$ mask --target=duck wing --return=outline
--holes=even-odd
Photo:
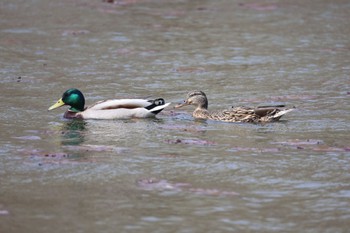
[[[101,101],[81,112],[81,118],[86,119],[121,119],[140,118],[144,118],[153,117],[166,107],[171,103],[167,103],[162,99],[149,100],[139,99],[122,99],[118,100],[111,100]]]
[[[275,106],[268,107],[270,106],[263,107],[259,107],[255,109],[254,110],[255,114],[257,115],[266,121],[275,121],[279,120],[282,116],[289,112],[293,111],[296,108],[280,108],[280,106],[282,107],[286,107],[283,105],[280,105],[278,106],[273,107]]]
[[[274,106],[266,106],[254,108],[248,107],[233,107],[229,109],[221,111],[215,112],[210,112],[210,118],[215,120],[219,120],[229,122],[238,122],[253,123],[257,123],[277,121],[284,115],[289,112],[294,110],[294,108],[289,109],[285,108],[279,108],[280,104],[278,107]]]
[[[256,115],[253,108],[245,107],[236,107],[228,109],[227,109],[220,111],[215,111],[210,113],[210,119],[223,121],[228,122],[256,122],[259,117],[260,116]]]
[[[152,105],[153,101],[154,100],[136,99],[114,99],[112,100],[108,100],[100,101],[89,107],[88,109],[93,110],[104,110],[117,109],[124,108],[122,109],[127,109],[144,108],[149,106]]]

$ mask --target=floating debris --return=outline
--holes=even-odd
[[[62,36],[75,36],[84,35],[90,33],[90,31],[86,30],[66,30],[62,32]]]
[[[280,148],[262,148],[246,147],[233,147],[228,150],[234,152],[244,151],[261,152],[279,152],[280,150]]]
[[[9,215],[9,211],[7,210],[0,210],[0,216],[3,215]]]
[[[172,183],[168,181],[163,179],[151,178],[145,178],[147,179],[142,179],[137,181],[137,185],[142,189],[152,191],[150,190],[164,191],[168,191],[187,192],[193,193],[201,195],[218,196],[237,196],[240,194],[239,193],[232,191],[227,191],[214,188],[215,189],[197,188],[193,187],[191,184],[187,183]]]
[[[181,144],[198,145],[216,145],[216,143],[211,141],[196,139],[178,139],[174,140],[167,140],[165,141],[169,144]]]
[[[16,139],[27,140],[41,140],[42,138],[38,136],[30,135],[26,136],[12,137]]]
[[[275,142],[272,144],[280,144],[285,146],[289,146],[296,149],[301,150],[307,149],[310,150],[322,152],[333,152],[350,151],[350,148],[346,146],[342,147],[338,147],[330,146],[325,144],[324,141],[316,139],[309,139],[303,140],[295,139],[293,140],[283,141],[279,142]]]
[[[180,67],[176,68],[172,71],[179,73],[202,73],[206,71],[205,68],[201,67]]]
[[[129,150],[128,148],[112,146],[104,145],[92,145],[86,144],[88,145],[76,145],[62,146],[66,149],[76,151],[93,151],[98,152],[111,151],[115,152],[120,153],[128,152]]]
[[[187,183],[171,183],[166,180],[161,180],[154,178],[148,178],[146,179],[142,179],[137,181],[138,186],[146,190],[176,190],[181,191],[181,188],[186,186],[188,187],[191,185]]]
[[[294,139],[296,140],[291,140],[279,142],[274,143],[276,144],[280,144],[285,145],[295,146],[310,145],[318,145],[323,144],[325,143],[321,140],[315,139],[308,139],[304,140]]]
[[[239,3],[239,6],[249,9],[251,9],[259,11],[269,11],[276,10],[278,8],[277,4],[263,3]]]

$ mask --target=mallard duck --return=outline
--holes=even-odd
[[[83,93],[77,89],[73,88],[65,91],[61,98],[55,104],[51,106],[48,110],[52,110],[60,107],[65,105],[69,105],[71,107],[65,112],[64,116],[65,118],[94,119],[119,119],[140,118],[144,118],[153,117],[166,107],[171,103],[165,103],[164,99],[160,98],[154,100],[136,99],[117,99],[100,101],[89,107],[84,107],[85,103],[85,99]]]
[[[290,109],[284,108],[284,105],[270,106],[262,106],[254,108],[248,107],[233,107],[224,110],[211,112],[208,111],[208,101],[206,95],[203,91],[192,91],[187,94],[186,100],[182,103],[175,106],[175,108],[179,108],[188,105],[193,105],[197,107],[192,114],[194,118],[199,119],[208,119],[221,121],[228,122],[237,122],[260,123],[278,121],[283,115],[293,110],[293,108]]]

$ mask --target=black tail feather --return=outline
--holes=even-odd
[[[165,100],[163,98],[159,98],[157,99],[148,101],[152,103],[152,104],[146,107],[144,107],[148,110],[150,110],[157,106],[160,106],[165,104]]]
[[[257,108],[282,108],[287,106],[285,105],[266,105],[262,106],[258,106]]]

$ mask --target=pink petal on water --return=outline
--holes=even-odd
[[[321,140],[316,139],[312,139],[302,140],[296,139],[294,140],[290,140],[286,141],[276,142],[276,144],[288,145],[293,146],[312,145],[318,145],[323,144],[325,143]]]
[[[263,152],[277,152],[281,150],[278,148],[262,148],[246,147],[233,147],[228,150],[230,151],[236,152],[241,151],[246,151]]]
[[[9,211],[7,210],[0,210],[0,215],[8,215],[9,213]]]
[[[202,73],[206,71],[205,68],[201,67],[177,67],[179,68],[175,68],[174,71],[174,72],[181,73]]]
[[[63,147],[69,150],[78,151],[94,151],[98,152],[111,151],[120,153],[125,152],[126,152],[130,149],[126,148],[113,146],[103,145],[94,145],[86,144],[88,145],[74,146],[65,146]]]
[[[75,36],[84,35],[90,33],[90,31],[86,30],[79,29],[75,30],[71,29],[72,30],[66,30],[62,32],[62,36]]]
[[[169,130],[183,131],[187,132],[200,133],[204,132],[205,130],[200,127],[190,126],[183,125],[179,125],[173,124],[175,125],[167,125],[161,126],[161,128]],[[178,115],[178,113],[174,113],[173,116]]]
[[[149,190],[176,190],[180,191],[182,187],[185,187],[190,185],[186,183],[171,183],[166,180],[162,179],[150,178],[146,178],[148,179],[141,179],[137,181],[138,186],[144,189]]]
[[[211,141],[196,139],[178,139],[174,140],[167,140],[166,142],[170,144],[181,144],[198,145],[216,145],[216,143]]]
[[[57,153],[50,153],[36,154],[32,155],[33,157],[37,156],[39,157],[52,158],[56,158],[60,159],[63,158],[68,158],[69,156],[69,154],[59,152]]]
[[[275,10],[279,7],[275,4],[263,3],[240,3],[239,5],[246,8],[260,11],[268,11]]]
[[[346,151],[350,151],[350,149],[348,148],[334,147],[324,146],[320,146],[322,147],[318,147],[311,149],[315,151],[331,152],[337,152]]]
[[[146,179],[141,179],[137,181],[137,185],[141,188],[147,190],[157,190],[162,191],[166,190],[183,191],[202,195],[219,196],[235,196],[240,195],[237,193],[232,191],[220,190],[221,189],[196,188],[192,187],[192,185],[188,183],[172,183],[168,181],[163,179],[151,178],[144,178]]]
[[[27,140],[41,140],[41,137],[32,135],[27,135],[29,136],[26,136],[12,137],[16,139]]]
[[[232,191],[224,191],[217,189],[208,189],[196,188],[192,188],[188,191],[195,193],[203,195],[218,196],[237,196],[240,194]]]

